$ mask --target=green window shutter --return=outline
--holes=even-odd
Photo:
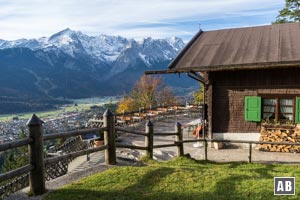
[[[255,96],[246,96],[245,99],[245,120],[248,121],[260,122],[261,120],[261,97]]]
[[[298,123],[300,122],[300,97],[296,97],[296,101],[295,116],[295,122]]]

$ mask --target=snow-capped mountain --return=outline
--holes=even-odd
[[[95,36],[89,36],[79,31],[73,31],[68,28],[57,33],[49,37],[44,37],[37,39],[21,39],[13,41],[8,41],[0,40],[0,49],[3,49],[21,47],[28,48],[32,50],[47,50],[56,48],[74,58],[78,57],[78,55],[82,55],[87,56],[96,64],[104,62],[118,69],[118,61],[123,59],[119,56],[127,55],[126,51],[131,51],[131,57],[135,59],[141,59],[145,65],[149,67],[156,62],[167,60],[171,61],[182,48],[185,45],[181,39],[176,37],[164,39],[152,39],[151,37],[144,39],[141,41],[136,41],[132,39],[128,39],[118,36],[109,36],[105,35]],[[117,69],[111,69],[118,72],[123,70]]]
[[[165,69],[170,62],[184,46],[183,41],[179,38],[175,37],[164,39],[154,39],[149,37],[139,41],[118,36],[110,36],[106,35],[92,36],[87,35],[79,31],[74,31],[69,29],[65,29],[48,37],[44,37],[36,39],[21,39],[12,41],[0,40],[0,96],[13,97],[23,96],[27,98],[39,97],[52,98],[62,97],[71,98],[80,98],[103,95],[114,95],[121,94],[130,90],[134,83],[143,74],[145,70],[152,69],[152,70]],[[185,87],[194,83],[193,81],[175,78],[171,76],[167,76],[164,81],[172,87]]]

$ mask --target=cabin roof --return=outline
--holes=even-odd
[[[199,31],[194,37],[170,64],[168,72],[184,72],[211,71],[243,69],[254,69],[259,68],[291,66],[300,65],[300,23],[288,23],[284,24],[277,24],[262,26],[227,29],[210,31]]]

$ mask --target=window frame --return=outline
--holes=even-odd
[[[296,95],[282,94],[259,94],[260,97],[261,95],[262,101],[262,105],[261,114],[263,120],[264,107],[263,100],[266,99],[276,99],[275,112],[275,118],[274,120],[278,122],[281,120],[279,120],[280,108],[280,99],[292,99],[293,103],[292,104],[292,112],[293,120],[291,120],[294,124],[296,120]]]

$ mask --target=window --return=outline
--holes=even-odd
[[[262,100],[263,104],[262,111],[262,119],[267,120],[265,119],[270,120],[270,122],[280,121],[281,122],[294,121],[294,99],[290,98],[263,98]]]
[[[280,108],[279,113],[279,121],[283,120],[287,120],[292,121],[294,120],[294,114],[293,110],[294,111],[293,107],[294,103],[294,99],[279,99],[279,110]]]
[[[291,122],[300,123],[300,97],[282,96],[272,96],[268,97],[252,96],[246,96],[245,99],[244,109],[245,109],[245,121],[260,122],[262,118],[263,120],[267,120],[272,123],[273,122]]]
[[[263,101],[263,114],[262,118],[265,119],[275,119],[276,107],[276,99],[268,99],[264,98]]]

